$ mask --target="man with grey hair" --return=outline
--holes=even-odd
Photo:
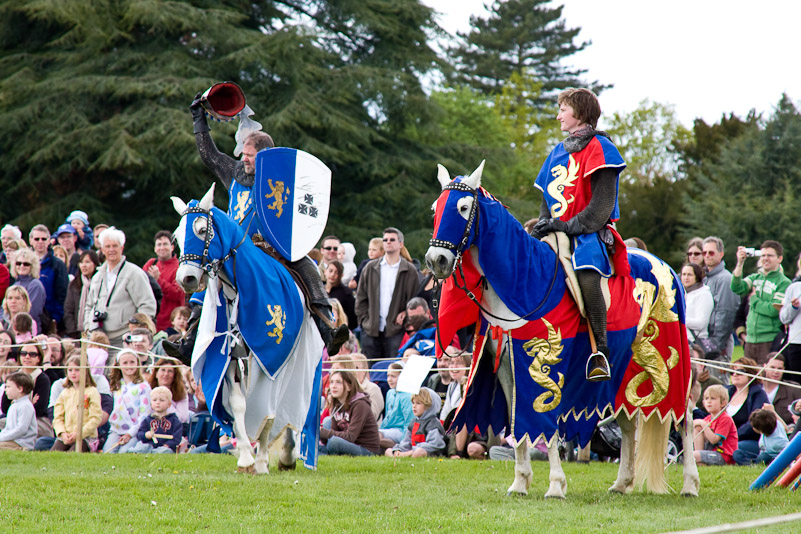
[[[732,274],[725,267],[723,242],[719,237],[709,236],[704,239],[702,246],[705,272],[704,283],[710,288],[715,305],[710,318],[709,327],[709,340],[719,353],[719,359],[727,362],[731,360],[733,345],[732,334],[735,315],[740,304],[740,298],[731,289]],[[710,372],[717,378],[728,384],[728,375],[716,369],[710,368]]]
[[[123,335],[129,332],[128,319],[136,313],[142,313],[152,318],[156,316],[156,301],[148,277],[142,269],[127,260],[123,253],[126,240],[123,232],[113,227],[109,227],[98,236],[106,260],[98,269],[92,280],[84,313],[84,325],[91,325],[91,329],[99,329],[105,331],[114,347],[123,348]]]
[[[400,256],[400,251],[404,241],[402,231],[391,227],[384,230],[383,239],[385,255],[370,262],[365,266],[358,284],[355,303],[355,311],[362,330],[362,345],[364,354],[369,358],[395,358],[404,334],[403,323],[407,313],[406,304],[416,294],[420,281],[420,275],[415,266]]]

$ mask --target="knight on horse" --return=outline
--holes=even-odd
[[[626,166],[619,152],[606,133],[595,130],[601,111],[597,97],[589,89],[570,89],[564,91],[558,96],[560,129],[569,133],[569,137],[558,145],[547,158],[534,184],[543,194],[539,220],[530,231],[533,236],[540,239],[552,232],[563,232],[571,238],[573,252],[572,261],[582,296],[584,307],[595,345],[585,370],[587,379],[591,381],[603,381],[611,379],[607,338],[607,307],[601,287],[601,277],[608,278],[613,275],[627,276],[629,272],[625,246],[612,224],[619,219],[618,192],[619,174]]]
[[[275,147],[271,135],[260,131],[261,125],[247,117],[253,112],[245,103],[245,96],[236,84],[224,82],[213,86],[204,93],[197,93],[190,106],[194,125],[193,129],[198,151],[204,164],[219,178],[229,193],[228,213],[263,250],[274,251],[262,238],[267,234],[257,213],[257,204],[254,194],[257,171],[257,155],[261,150]],[[301,280],[310,304],[315,310],[312,315],[331,356],[336,354],[349,335],[345,324],[334,330],[327,320],[332,317],[332,310],[324,287],[315,264],[304,254],[297,259],[286,257],[282,263]],[[218,150],[210,134],[210,129],[206,119],[207,113],[217,120],[228,121],[239,115],[240,126],[237,136],[238,145],[234,153],[241,153],[241,160],[237,160]],[[196,326],[203,297],[197,294],[191,299],[192,307],[189,332],[179,346],[165,341],[165,350],[169,355],[187,362],[191,356],[196,334]],[[273,205],[282,208],[283,182],[270,182],[274,199]]]

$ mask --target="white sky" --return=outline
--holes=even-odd
[[[674,0],[667,2],[624,0],[562,0],[551,3],[556,6],[564,3],[563,16],[568,28],[581,28],[577,41],[593,41],[587,49],[567,60],[575,66],[588,69],[585,79],[615,85],[600,96],[605,115],[615,111],[631,112],[642,99],[673,105],[680,120],[689,127],[696,116],[710,123],[718,121],[723,114],[733,112],[743,118],[752,108],[769,115],[784,91],[797,103],[801,97],[801,63],[799,59],[801,28],[801,0],[764,0],[760,2],[737,0]],[[468,30],[470,14],[488,15],[483,5],[492,0],[422,0],[442,14],[439,22],[450,33]]]

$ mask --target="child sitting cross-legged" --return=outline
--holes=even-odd
[[[35,409],[29,396],[34,386],[33,380],[27,373],[15,372],[7,377],[5,383],[5,393],[8,399],[12,401],[7,415],[5,428],[0,433],[0,450],[32,450],[37,437],[38,427]]]
[[[382,447],[392,447],[401,441],[407,428],[414,418],[410,393],[396,391],[396,387],[400,373],[403,369],[403,364],[396,362],[389,366],[387,374],[387,382],[390,388],[387,392],[385,404],[385,416],[379,428]]]
[[[412,396],[412,406],[415,417],[407,429],[401,442],[393,448],[386,451],[386,456],[406,456],[419,457],[432,456],[444,454],[446,450],[445,431],[438,417],[441,402],[439,396],[431,389],[422,387],[418,393]]]
[[[703,404],[709,415],[703,419],[697,419],[693,420],[694,432],[694,454],[696,463],[703,465],[717,465],[734,464],[733,454],[738,446],[737,428],[729,414],[722,408],[729,400],[728,392],[723,385],[711,385],[704,391]]]
[[[754,431],[760,435],[759,442],[759,455],[744,449],[738,449],[733,454],[733,458],[738,465],[746,465],[763,463],[770,464],[787,446],[789,442],[784,426],[779,422],[777,414],[772,409],[759,409],[752,412],[749,417],[749,421]]]
[[[130,452],[135,453],[174,453],[183,436],[183,426],[178,417],[175,413],[168,413],[172,405],[172,394],[169,388],[161,385],[152,389],[150,397],[151,414],[142,420],[137,435],[139,442]]]

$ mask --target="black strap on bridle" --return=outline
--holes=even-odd
[[[233,257],[234,261],[234,266],[232,270],[234,274],[234,279],[236,276],[236,268],[235,266],[237,250],[244,242],[247,237],[247,232],[244,233],[243,237],[238,244],[229,250],[229,251],[223,258],[211,260],[209,257],[209,251],[210,245],[214,237],[213,216],[211,210],[205,210],[197,206],[193,207],[189,207],[182,213],[182,217],[192,213],[202,214],[206,216],[206,231],[204,237],[204,249],[202,255],[192,254],[181,254],[178,259],[180,264],[190,261],[194,261],[199,263],[201,268],[210,275],[217,276],[223,264]]]

